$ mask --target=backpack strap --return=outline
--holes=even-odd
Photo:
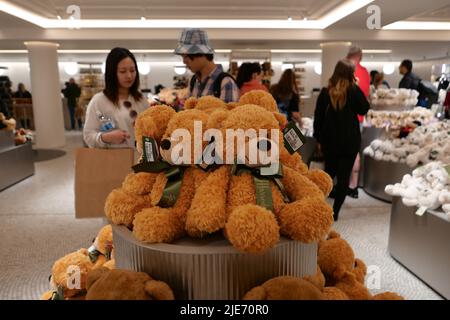
[[[190,92],[191,94],[194,88],[195,84],[195,83],[197,79],[197,75],[195,74],[191,77],[190,84]]]
[[[215,80],[213,86],[213,94],[216,98],[220,98],[221,94],[221,85],[224,78],[228,77],[231,78],[236,84],[236,81],[232,75],[228,73],[224,72],[221,72]]]

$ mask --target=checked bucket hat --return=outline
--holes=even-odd
[[[177,47],[174,52],[174,53],[178,55],[191,54],[214,54],[214,50],[210,46],[207,34],[205,31],[198,29],[185,29],[182,33]]]

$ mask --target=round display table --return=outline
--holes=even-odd
[[[273,248],[262,254],[256,255],[239,252],[220,234],[213,235],[204,239],[183,238],[171,244],[145,244],[135,239],[131,231],[126,227],[113,225],[113,233],[115,253],[116,267],[120,269],[126,269],[145,272],[154,278],[166,282],[174,292],[176,299],[193,300],[237,300],[242,298],[248,290],[274,277],[285,275],[300,277],[316,274],[317,262],[317,243],[305,244],[284,238]]]
[[[392,202],[392,197],[384,192],[385,188],[388,184],[394,184],[402,181],[404,175],[412,172],[414,168],[411,168],[405,164],[383,161],[378,161],[366,155],[364,157],[364,191],[370,195],[378,199],[389,202]]]

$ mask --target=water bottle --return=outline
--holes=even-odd
[[[103,132],[107,132],[111,131],[115,129],[115,124],[113,120],[113,119],[102,114],[98,114],[97,117],[101,124],[100,127],[100,131]]]

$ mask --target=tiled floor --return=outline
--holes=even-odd
[[[101,219],[85,220],[78,220],[74,218],[73,166],[75,149],[82,146],[81,132],[68,132],[64,156],[56,159],[36,163],[36,175],[0,193],[0,215],[2,219],[0,237],[0,299],[38,299],[42,293],[48,289],[48,278],[53,262],[60,257],[82,247],[87,247],[103,223]],[[387,291],[395,291],[410,299],[441,299],[438,295],[391,258],[387,251],[390,205],[372,198],[360,191],[360,200],[347,199],[335,228],[353,247],[357,256],[362,259],[369,265],[378,267],[381,273],[380,289],[372,292]]]

